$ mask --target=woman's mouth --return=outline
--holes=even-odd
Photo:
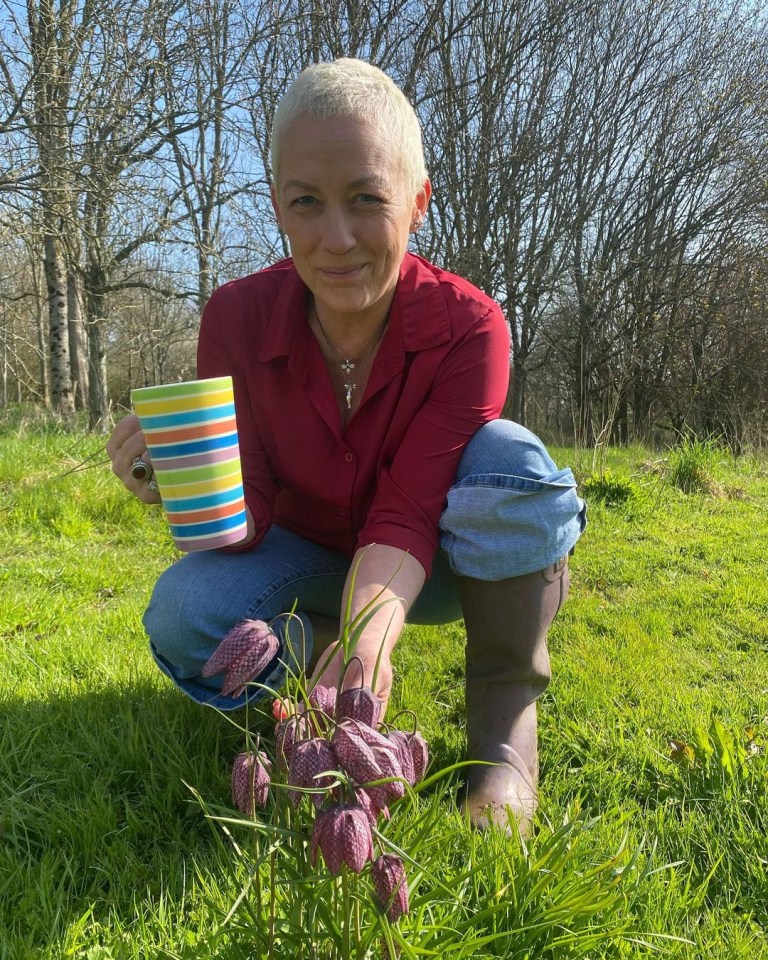
[[[341,280],[352,278],[358,275],[363,269],[364,265],[355,265],[357,266],[339,267],[328,267],[320,268],[319,271],[323,276],[332,280],[336,279]]]

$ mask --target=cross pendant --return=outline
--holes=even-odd
[[[351,408],[352,397],[352,393],[355,387],[354,383],[348,380],[345,385],[345,396],[347,409],[350,410]]]

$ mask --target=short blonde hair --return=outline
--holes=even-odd
[[[349,116],[361,119],[379,127],[400,156],[408,189],[418,194],[427,179],[419,120],[412,106],[400,88],[380,69],[365,61],[351,58],[342,58],[334,61],[315,64],[302,71],[289,87],[276,108],[272,129],[271,156],[273,177],[277,181],[280,159],[280,146],[283,133],[292,122],[303,116],[310,116],[322,119]]]

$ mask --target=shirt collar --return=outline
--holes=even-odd
[[[440,283],[431,266],[425,260],[407,252],[401,265],[399,279],[390,314],[390,325],[400,327],[403,347],[406,352],[428,349],[449,341],[451,333],[450,319]],[[287,269],[269,318],[267,329],[259,351],[259,360],[268,361],[280,356],[290,356],[304,337],[309,335],[309,328],[305,320],[307,289],[289,258],[270,269]]]

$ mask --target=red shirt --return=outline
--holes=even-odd
[[[373,543],[387,544],[412,553],[429,574],[438,542],[438,521],[465,445],[481,425],[501,415],[509,379],[510,335],[500,307],[470,283],[410,254],[405,255],[387,326],[375,358],[363,398],[344,429],[322,353],[306,321],[307,290],[289,259],[217,289],[204,310],[198,345],[198,377],[203,378],[232,374],[246,499],[255,523],[256,537],[247,547],[256,547],[273,521],[305,538],[352,556],[356,548]]]

